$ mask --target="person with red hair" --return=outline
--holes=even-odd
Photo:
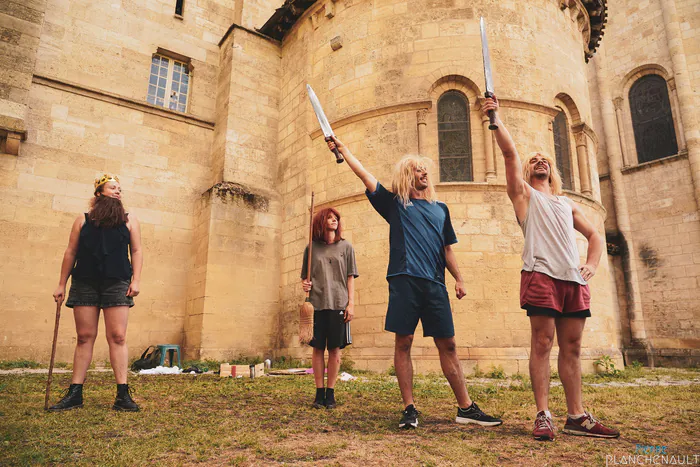
[[[313,408],[336,408],[334,389],[340,366],[340,350],[352,343],[349,324],[354,316],[354,278],[358,276],[354,250],[351,244],[342,237],[341,215],[335,208],[327,208],[320,211],[312,218],[312,237],[311,280],[306,280],[308,264],[308,245],[305,249],[301,274],[303,291],[310,292],[310,299],[314,309],[313,338],[309,344],[313,347],[312,362],[316,387],[316,393]],[[324,385],[325,353],[328,348],[327,389]]]

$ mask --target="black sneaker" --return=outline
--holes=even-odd
[[[65,391],[61,400],[56,404],[48,408],[47,411],[56,412],[65,411],[83,407],[82,384],[71,384],[69,388]]]
[[[412,403],[404,411],[401,420],[399,424],[399,428],[403,428],[408,429],[413,428],[417,428],[418,424],[418,416],[420,413]]]
[[[476,403],[473,402],[471,406],[465,409],[459,408],[457,413],[456,422],[462,424],[474,423],[483,426],[497,426],[503,424],[502,420],[488,415],[479,409]]]
[[[131,395],[132,389],[126,384],[117,384],[117,395],[112,409],[119,411],[138,412],[140,408],[133,400]]]

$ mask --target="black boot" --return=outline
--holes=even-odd
[[[325,405],[325,388],[317,388],[316,390],[316,394],[315,399],[312,405],[313,408],[319,409],[324,407]]]
[[[140,410],[139,406],[134,402],[131,396],[131,390],[127,384],[117,384],[117,395],[112,409],[119,411],[123,411],[136,412]]]
[[[334,388],[327,388],[326,390],[325,407],[328,409],[332,409],[336,408],[336,401],[334,395]]]
[[[69,410],[83,407],[83,401],[82,392],[83,384],[71,384],[69,388],[65,392],[61,400],[56,404],[48,408],[48,411],[57,412]]]

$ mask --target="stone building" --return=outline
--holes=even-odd
[[[568,194],[608,239],[608,251],[591,283],[594,313],[587,325],[583,353],[585,372],[600,355],[658,363],[698,363],[700,303],[700,125],[695,107],[700,76],[700,6],[694,0],[506,0],[190,0],[4,0],[0,4],[0,226],[3,261],[0,270],[4,324],[0,330],[0,358],[48,359],[54,306],[51,298],[72,221],[86,209],[94,177],[106,171],[120,176],[127,208],[141,219],[145,256],[142,291],[130,315],[128,342],[132,357],[151,343],[180,343],[189,358],[231,358],[240,355],[309,356],[297,343],[300,259],[306,242],[309,196],[314,190],[318,207],[335,206],[341,211],[348,239],[355,245],[361,277],[357,280],[354,343],[345,353],[361,368],[384,370],[392,364],[393,335],[382,331],[387,298],[388,227],[365,200],[361,183],[327,151],[304,88],[313,85],[338,135],[379,179],[389,184],[392,165],[405,153],[420,153],[434,160],[433,178],[440,198],[448,204],[459,239],[456,249],[468,296],[453,303],[457,340],[466,371],[500,365],[508,372],[527,372],[529,321],[517,305],[522,235],[505,192],[503,162],[479,110],[484,89],[478,19],[486,17],[497,91],[505,120],[522,154],[542,149],[558,156]],[[430,341],[417,336],[413,354],[418,372],[440,368],[437,353]],[[56,358],[70,361],[75,340],[71,315],[64,310]],[[96,359],[107,359],[106,344],[98,339]],[[577,239],[583,257],[586,240]]]

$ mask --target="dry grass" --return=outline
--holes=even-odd
[[[488,429],[454,424],[455,408],[452,393],[441,376],[417,377],[415,394],[422,414],[417,431],[399,431],[400,401],[396,379],[385,375],[362,375],[360,380],[337,385],[338,409],[330,411],[310,409],[314,383],[311,376],[270,377],[253,380],[220,379],[215,376],[132,376],[130,381],[143,410],[138,414],[116,413],[110,410],[115,391],[110,373],[91,373],[85,388],[85,408],[64,413],[46,413],[42,410],[45,375],[0,375],[0,465],[51,465],[324,465],[401,466],[544,465],[605,465],[605,455],[633,455],[636,444],[668,446],[668,453],[679,455],[700,454],[698,435],[700,372],[677,370],[636,370],[639,377],[697,381],[692,385],[641,387],[584,387],[586,405],[600,418],[623,432],[620,440],[594,440],[560,435],[554,443],[539,443],[529,437],[535,410],[527,380],[482,380],[469,386],[471,395],[486,411],[504,417],[505,425]],[[562,387],[553,387],[550,406],[558,426],[562,425],[566,414]],[[69,384],[69,374],[54,377],[53,401],[59,398],[60,387]]]

